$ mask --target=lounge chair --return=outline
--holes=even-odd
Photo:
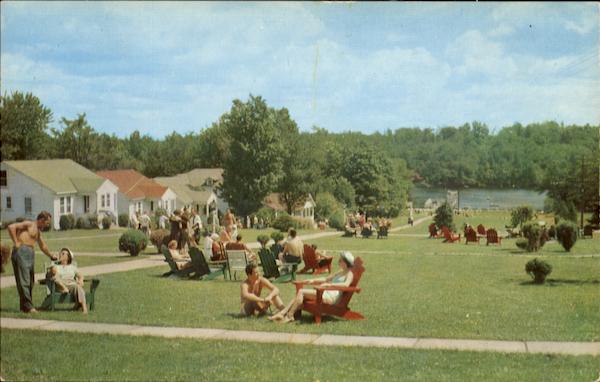
[[[444,240],[445,238],[444,243],[453,243],[457,241],[460,241],[460,234],[457,235],[450,231],[451,230],[447,227],[443,226],[441,229],[443,234]]]
[[[298,264],[283,264],[290,268],[290,272],[283,274],[280,271],[277,265],[277,263],[273,254],[270,250],[266,248],[261,248],[258,253],[261,263],[263,270],[263,276],[269,279],[274,278],[276,283],[285,282],[295,280],[295,275]]]
[[[499,237],[497,231],[492,228],[487,230],[486,236],[487,240],[486,245],[492,244],[496,244],[501,245],[501,237]]]
[[[189,253],[196,272],[195,276],[199,277],[203,280],[207,281],[212,280],[222,275],[225,279],[225,269],[227,265],[227,261],[211,261],[207,262],[202,251],[196,247],[192,247],[189,249]]]
[[[477,233],[472,227],[468,227],[465,231],[465,237],[467,246],[469,242],[471,242],[479,244],[480,240],[480,238],[477,234]]]
[[[334,257],[326,257],[322,262],[323,265],[320,265],[317,259],[316,251],[310,245],[304,244],[303,260],[305,265],[303,269],[298,272],[299,274],[306,273],[310,271],[315,275],[326,272],[331,274],[331,264]]]

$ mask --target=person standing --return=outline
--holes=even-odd
[[[169,219],[171,227],[170,232],[170,241],[174,240],[175,241],[179,243],[180,238],[181,234],[181,211],[179,210],[175,210],[172,215]]]
[[[151,220],[148,214],[145,210],[139,218],[139,222],[141,231],[148,237],[150,236],[150,226]]]
[[[42,252],[52,260],[56,260],[58,256],[52,255],[42,237],[41,232],[49,227],[51,223],[51,215],[48,211],[43,211],[38,214],[36,221],[25,221],[18,223],[13,223],[8,226],[8,231],[14,245],[11,259],[20,300],[20,310],[26,313],[36,313],[32,300],[32,293],[34,282],[34,244],[37,242]]]
[[[192,212],[192,216],[191,225],[193,232],[193,236],[196,243],[200,243],[201,232],[203,227],[201,218],[197,211],[193,207]]]

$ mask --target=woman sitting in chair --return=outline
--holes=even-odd
[[[72,252],[67,248],[62,248],[59,255],[59,264],[55,265],[50,268],[50,278],[54,281],[57,291],[63,293],[69,293],[74,297],[76,302],[74,308],[75,309],[82,309],[83,314],[87,314],[88,310],[86,302],[86,295],[83,287],[84,283],[83,275],[79,272],[76,265],[72,263],[74,256]]]
[[[168,244],[168,249],[172,257],[176,264],[178,270],[186,269],[192,267],[191,259],[187,256],[182,255],[178,249],[177,250],[178,242],[175,240],[171,240]]]
[[[338,272],[327,277],[308,280],[306,284],[311,285],[348,287],[352,283],[354,276],[352,272],[352,268],[354,264],[354,257],[349,251],[345,251],[340,254],[339,264],[340,268]],[[270,317],[269,320],[281,322],[285,323],[294,321],[294,314],[301,308],[305,299],[316,299],[316,289],[301,288],[292,301],[282,310],[278,313]],[[323,303],[334,305],[340,300],[343,292],[332,290],[327,290],[323,292],[322,299]]]

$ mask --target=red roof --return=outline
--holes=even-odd
[[[97,175],[108,179],[118,187],[120,191],[126,195],[130,199],[161,198],[167,190],[167,187],[161,185],[149,178],[132,169],[126,170],[114,170],[98,171]]]

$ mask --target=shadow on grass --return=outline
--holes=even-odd
[[[563,285],[561,284],[568,285],[585,285],[587,284],[600,285],[600,280],[596,279],[583,280],[565,279],[555,279],[547,278],[543,284],[534,283],[533,280],[520,282],[519,285],[526,286],[537,286],[548,285],[552,287]]]

